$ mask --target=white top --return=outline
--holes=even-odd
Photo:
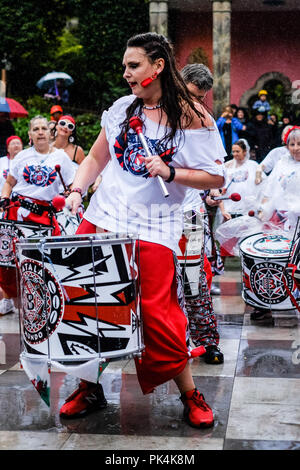
[[[66,186],[70,185],[73,181],[75,174],[75,169],[67,154],[63,150],[58,149],[48,154],[42,154],[37,152],[34,147],[31,147],[19,152],[11,162],[10,173],[17,181],[13,189],[13,192],[21,195],[40,200],[50,201],[63,190],[60,178],[54,167],[59,164],[61,168],[61,173]]]
[[[118,124],[123,122],[126,116],[126,109],[136,97],[132,95],[117,100],[109,110],[104,112],[102,124],[105,128],[107,138],[112,159],[103,174],[103,179],[97,190],[92,197],[84,217],[92,223],[110,231],[120,233],[139,234],[140,239],[164,245],[175,251],[182,232],[182,206],[187,187],[174,182],[166,183],[170,196],[165,198],[162,194],[157,178],[151,177],[145,166],[143,159],[145,152],[140,143],[138,136],[133,130],[129,130],[125,143]],[[201,169],[216,175],[224,175],[224,166],[216,163],[215,160],[223,161],[225,153],[221,139],[215,127],[192,130],[185,130],[183,139],[178,146],[179,132],[176,137],[173,148],[169,148],[167,152],[173,166],[182,168]],[[144,116],[144,134],[151,152],[164,156],[159,144],[159,139],[164,135],[164,127]]]
[[[11,161],[7,156],[4,156],[0,158],[0,191],[2,191],[3,186],[7,178],[7,176],[9,172]]]
[[[268,203],[263,205],[263,208],[270,216],[275,210],[280,211],[287,211],[291,222],[296,217],[300,216],[300,161],[296,161],[289,155],[280,159],[276,164],[272,172],[268,177],[266,186],[263,194],[269,199]]]
[[[290,154],[287,148],[288,147],[283,146],[272,149],[269,153],[268,153],[264,159],[260,164],[260,166],[264,166],[263,171],[266,173],[270,173],[273,169],[278,160],[283,156]]]
[[[246,215],[251,210],[255,210],[259,202],[258,199],[261,188],[261,184],[257,185],[255,183],[255,179],[258,163],[252,160],[246,159],[242,165],[237,166],[235,160],[233,159],[225,163],[227,174],[225,187],[229,186],[226,193],[228,196],[235,192],[241,195],[241,201],[224,200],[224,207],[225,211],[231,214],[241,214]]]

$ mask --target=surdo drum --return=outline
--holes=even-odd
[[[15,257],[13,243],[19,240],[24,239],[28,239],[36,237],[41,237],[50,236],[53,229],[53,227],[41,224],[38,224],[30,222],[26,222],[7,220],[2,219],[0,222],[0,266],[5,267],[15,267]]]
[[[283,234],[269,233],[259,233],[246,237],[240,244],[240,253],[242,268],[242,297],[247,304],[264,309],[279,310],[289,310],[294,308],[287,291],[286,286],[294,296],[296,287],[292,278],[286,271],[286,266],[290,251],[292,240]]]
[[[28,358],[43,357],[66,364],[77,364],[97,358],[104,361],[134,355],[140,356],[143,349],[142,326],[140,311],[140,301],[138,267],[135,248],[137,240],[132,237],[113,234],[93,234],[34,239],[28,241],[22,240],[16,243],[16,253],[20,275],[20,290],[21,300],[20,323],[23,348],[22,355]]]
[[[203,223],[204,215],[200,212],[191,210],[184,213],[184,231],[178,246],[177,253],[177,258],[181,267],[182,272],[185,296],[188,297],[197,297],[199,294],[200,270],[204,260],[204,227]]]

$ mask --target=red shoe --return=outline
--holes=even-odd
[[[188,424],[193,427],[202,428],[212,427],[214,423],[214,419],[212,410],[209,406],[205,401],[204,397],[195,387],[195,389],[184,393],[180,398],[184,405],[184,417]]]
[[[88,382],[81,381],[78,388],[67,398],[64,404],[61,408],[60,413],[60,417],[69,419],[83,417],[90,413],[104,408],[108,405],[104,395],[103,389],[101,384],[96,384]]]

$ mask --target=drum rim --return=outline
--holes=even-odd
[[[282,254],[276,255],[276,253],[268,253],[262,254],[258,253],[256,254],[245,252],[246,251],[242,248],[242,244],[247,240],[252,237],[254,237],[258,235],[263,235],[263,234],[267,235],[269,234],[266,232],[260,232],[253,234],[246,237],[240,242],[239,247],[240,255],[241,253],[244,257],[247,256],[250,258],[258,259],[265,259],[270,260],[270,259],[286,261],[289,257],[290,250],[287,251],[286,254]],[[271,232],[269,235],[272,235]]]

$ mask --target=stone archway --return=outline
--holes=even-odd
[[[292,91],[292,84],[289,78],[283,74],[279,72],[268,72],[259,77],[254,86],[248,90],[242,95],[240,99],[239,106],[247,108],[249,102],[253,96],[257,96],[259,90],[264,89],[266,83],[271,81],[275,81],[279,82],[283,85],[284,93],[287,97],[291,95]]]

